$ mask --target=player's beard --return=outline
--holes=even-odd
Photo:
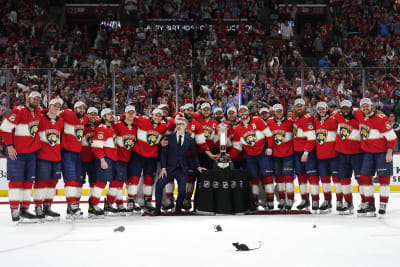
[[[217,116],[219,117],[215,117],[215,120],[220,123],[222,122],[223,116]]]
[[[188,120],[191,121],[193,117],[193,115],[191,114],[189,115],[188,113],[184,113],[184,117]]]
[[[75,112],[76,116],[80,119],[84,117],[84,112]]]
[[[347,112],[343,113],[345,112],[342,113],[344,118],[347,120],[351,120],[353,118],[351,110],[350,112]]]
[[[301,118],[302,117],[307,113],[306,109],[305,109],[301,111],[294,110],[294,113],[297,118]]]

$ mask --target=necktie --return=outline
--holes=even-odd
[[[181,148],[182,145],[182,135],[179,135],[179,139],[178,143]]]

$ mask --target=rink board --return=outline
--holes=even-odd
[[[391,178],[391,184],[390,188],[391,192],[400,192],[400,154],[394,154],[393,157],[394,166],[393,167],[393,171],[394,175]],[[4,157],[0,157],[0,196],[8,196],[8,184],[7,179],[6,158]],[[60,180],[57,185],[56,190],[56,195],[64,195],[65,193],[64,186],[63,188],[64,183]],[[82,194],[87,196],[89,192],[89,185],[87,182],[83,187]],[[353,188],[353,192],[358,192],[358,188],[357,183],[353,175],[352,180]],[[295,192],[299,193],[299,189],[297,179],[295,179]],[[375,191],[379,191],[379,186],[375,184]],[[106,190],[103,190],[103,195],[106,195]],[[320,192],[322,192],[322,187],[320,187]],[[174,194],[177,194],[176,188],[175,190]],[[334,191],[334,188],[331,190]],[[124,193],[125,195],[125,190]]]

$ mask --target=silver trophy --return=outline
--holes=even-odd
[[[232,162],[230,158],[229,154],[226,153],[227,141],[227,136],[228,126],[224,123],[220,123],[217,127],[219,140],[220,144],[220,149],[221,157],[217,160],[216,161],[216,167],[224,169],[229,167],[232,168]]]

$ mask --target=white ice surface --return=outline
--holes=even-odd
[[[65,204],[55,204],[54,209],[62,213],[62,221],[31,224],[12,224],[8,205],[0,205],[0,266],[55,266],[59,267],[86,266],[108,266],[112,267],[125,266],[155,267],[180,266],[190,267],[205,266],[231,267],[238,266],[244,267],[249,266],[329,266],[340,267],[344,266],[383,267],[400,266],[400,224],[400,193],[392,193],[387,213],[384,218],[358,218],[354,215],[350,216],[338,216],[335,211],[327,215],[278,215],[156,217],[141,216],[123,217],[108,217],[102,220],[85,219],[74,222],[65,221]],[[250,247],[257,247],[260,240],[264,243],[261,249],[248,252],[237,252],[231,244],[237,241],[246,244]],[[117,226],[125,226],[125,232],[112,232]],[[221,225],[223,232],[215,232],[214,225]],[[355,205],[359,205],[359,196],[355,194]],[[87,205],[83,203],[82,207],[86,215]]]

